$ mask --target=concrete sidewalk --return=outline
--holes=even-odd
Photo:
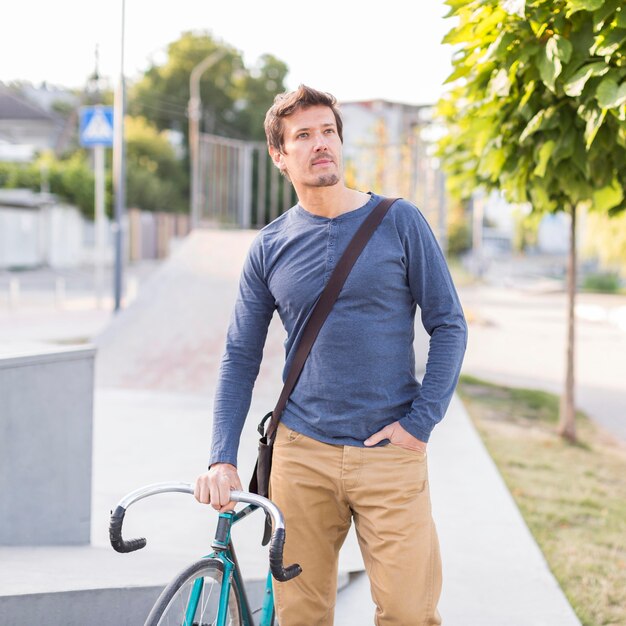
[[[135,391],[99,390],[96,402],[92,547],[43,548],[0,548],[0,615],[10,607],[7,597],[28,594],[72,594],[71,610],[55,621],[47,603],[45,624],[82,624],[71,617],[84,615],[85,605],[107,596],[113,604],[121,599],[110,591],[137,588],[148,604],[159,588],[183,566],[208,551],[216,517],[210,508],[199,505],[190,497],[177,494],[153,497],[130,508],[125,525],[125,537],[147,536],[147,549],[128,555],[118,555],[108,547],[107,528],[109,511],[125,493],[143,484],[168,480],[193,481],[205,452],[209,433],[210,397]],[[438,526],[445,572],[445,582],[440,608],[446,626],[573,626],[579,623],[551,573],[460,402],[456,397],[430,446],[429,457],[434,516]],[[356,574],[338,596],[336,626],[358,626],[373,623],[373,609],[366,576]],[[234,534],[243,573],[248,580],[263,580],[267,566],[267,554],[260,544],[262,518],[253,515]],[[241,475],[247,477],[251,471],[256,443],[253,420],[249,421],[243,434],[240,458]],[[345,573],[362,571],[363,567],[355,538],[350,535],[342,551],[341,570]],[[251,415],[259,415],[267,404],[258,397]],[[1,624],[31,623],[4,619]]]
[[[581,624],[548,568],[544,558],[521,516],[495,465],[489,456],[459,399],[455,397],[444,420],[438,427],[429,449],[429,467],[434,515],[440,539],[444,572],[444,585],[439,609],[445,626],[572,626]],[[373,604],[365,602],[369,584],[365,575],[360,575],[341,593],[335,624],[341,626],[371,623]]]
[[[154,275],[131,308],[118,316],[99,341],[98,386],[95,399],[92,525],[92,547],[0,548],[0,623],[4,626],[41,623],[51,626],[83,626],[90,609],[100,626],[137,625],[158,590],[187,563],[208,552],[216,519],[214,511],[181,494],[159,496],[140,502],[129,510],[124,531],[125,537],[146,536],[149,546],[135,554],[117,555],[108,545],[108,513],[126,493],[144,484],[175,480],[192,482],[205,466],[209,444],[213,387],[241,262],[251,233],[195,232],[185,247]],[[439,533],[444,565],[444,588],[440,608],[445,626],[574,626],[580,624],[551,573],[459,400],[455,397],[443,422],[437,427],[428,449],[433,510]],[[271,326],[249,418],[242,435],[239,457],[240,476],[249,477],[256,454],[256,421],[273,406],[280,390],[284,331],[276,319]],[[340,569],[349,583],[339,592],[335,624],[339,626],[361,626],[373,623],[373,608],[356,539],[350,534],[342,551]],[[267,570],[267,551],[260,546],[263,519],[257,514],[243,521],[233,532],[244,577],[250,582],[262,580]],[[423,331],[416,334],[417,364],[426,362],[427,340]]]

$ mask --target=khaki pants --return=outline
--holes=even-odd
[[[332,626],[336,601],[338,553],[353,519],[376,606],[374,622],[377,626],[424,626],[442,624],[436,608],[442,583],[438,540],[431,514],[426,455],[394,446],[367,448],[324,444],[281,425],[277,432],[274,446],[271,479],[271,498],[285,514],[286,526],[285,564],[298,562],[304,570],[300,576],[286,583],[273,583],[278,620],[281,626]]]

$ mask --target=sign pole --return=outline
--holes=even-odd
[[[105,230],[105,147],[102,145],[96,145],[94,149],[95,181],[95,279],[97,307],[102,309],[102,303],[104,287],[105,239],[106,235]]]
[[[104,283],[105,250],[107,245],[105,210],[105,149],[113,145],[114,110],[110,107],[97,105],[89,107],[82,107],[80,114],[80,128],[79,132],[80,142],[83,147],[93,148],[95,183],[94,187],[95,207],[95,224],[94,267],[95,291],[97,307],[101,308],[103,299]]]

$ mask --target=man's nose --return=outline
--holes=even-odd
[[[328,149],[326,136],[322,133],[318,133],[320,134],[316,134],[315,138],[314,151],[324,151]]]

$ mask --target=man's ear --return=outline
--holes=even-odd
[[[282,158],[282,154],[279,150],[272,146],[268,147],[269,154],[275,166],[281,171],[283,171],[285,167]]]

